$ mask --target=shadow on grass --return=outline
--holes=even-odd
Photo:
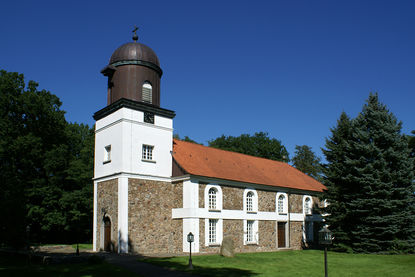
[[[185,272],[189,274],[193,274],[199,276],[222,277],[243,277],[254,276],[259,275],[253,271],[241,269],[228,267],[222,267],[218,268],[210,267],[199,266],[198,264],[193,262],[193,270],[189,270],[188,265],[181,262],[175,262],[170,260],[170,258],[158,258],[154,259],[150,258],[140,259],[140,261],[145,262],[161,267],[172,270]]]
[[[46,265],[35,262],[29,263],[27,259],[22,256],[16,255],[8,255],[0,254],[0,276],[22,276],[41,277],[80,276],[88,276],[92,277],[107,276],[123,276],[128,277],[137,276],[137,275],[124,270],[118,267],[109,264],[102,261],[98,262],[94,261],[82,262],[74,264],[54,264]]]

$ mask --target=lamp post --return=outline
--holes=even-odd
[[[324,226],[319,232],[319,241],[320,245],[324,245],[324,261],[325,273],[325,277],[328,277],[327,262],[327,246],[332,244],[332,232],[326,227],[328,226]]]
[[[194,243],[194,236],[190,231],[189,234],[187,236],[187,241],[189,242],[190,248],[189,263],[189,269],[192,270],[193,268],[191,254],[191,246],[193,241]]]

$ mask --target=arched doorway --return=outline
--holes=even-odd
[[[104,251],[111,251],[112,247],[111,238],[111,221],[109,217],[105,217],[104,220]]]

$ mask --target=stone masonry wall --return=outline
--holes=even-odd
[[[129,188],[128,197],[129,205],[128,209],[129,217],[128,225],[129,233],[129,250],[133,253],[147,254],[168,253],[182,253],[182,233],[183,227],[181,219],[172,219],[172,209],[183,207],[182,199],[183,187],[183,182],[177,182],[173,183],[135,179],[129,179]]]
[[[105,250],[100,246],[103,245],[104,236],[102,232],[104,231],[104,224],[103,220],[106,215],[111,219],[111,241],[114,247],[113,250],[117,252],[118,246],[117,244],[118,240],[117,236],[118,230],[118,179],[113,179],[106,181],[97,183],[97,228],[96,245],[99,250]]]
[[[258,224],[259,239],[259,243],[257,244],[244,245],[243,237],[244,238],[243,220],[223,220],[223,237],[230,237],[234,241],[235,252],[252,252],[273,251],[277,250],[276,243],[276,221],[259,221]],[[209,246],[205,246],[205,219],[201,219],[199,223],[200,239],[200,243],[199,247],[200,253],[219,253],[220,249],[220,245]]]
[[[303,195],[295,194],[290,194],[289,197],[289,211],[292,213],[303,213]]]
[[[258,211],[273,212],[277,211],[276,210],[276,192],[272,192],[268,191],[257,190],[258,196]]]
[[[236,210],[243,210],[243,196],[244,188],[240,188],[225,186],[220,186],[222,187],[223,201],[223,209]]]
[[[273,251],[277,250],[277,221],[258,221],[258,232],[259,242],[255,245],[243,245],[243,237],[244,232],[243,225],[243,220],[223,220],[223,238],[228,236],[233,239],[236,252],[242,252]],[[246,188],[238,187],[233,187],[221,185],[223,197],[223,209],[230,210],[243,210],[243,193]],[[258,196],[258,211],[276,212],[276,191],[271,191],[257,190]],[[290,248],[295,249],[302,249],[302,228],[303,222],[290,222],[289,231],[290,229]],[[205,246],[205,219],[201,218],[199,222],[200,238],[200,246],[199,244],[200,253],[219,253],[221,247],[217,246]],[[303,213],[303,194],[290,194],[289,199],[290,213]],[[204,208],[204,196],[206,183],[199,183],[199,207]],[[317,205],[319,204],[318,198],[313,197],[313,203]],[[286,236],[288,240],[288,234]]]
[[[302,230],[303,223],[301,222],[290,222],[290,248],[297,250],[299,250],[303,248],[303,246],[302,241],[303,243],[302,235],[303,231]]]

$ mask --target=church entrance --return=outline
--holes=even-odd
[[[286,246],[286,223],[284,222],[278,222],[277,235],[278,233],[278,248],[285,248]]]
[[[111,220],[107,217],[105,217],[104,220],[104,251],[111,251],[112,246],[111,241]]]

